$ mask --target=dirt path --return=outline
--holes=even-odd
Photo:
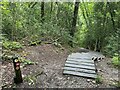
[[[98,65],[99,72],[98,73],[104,78],[102,84],[97,84],[96,85],[95,80],[86,78],[69,75],[64,75],[62,74],[63,70],[63,67],[65,63],[67,56],[69,55],[68,50],[64,49],[65,50],[59,50],[61,49],[57,48],[50,44],[43,44],[45,45],[33,46],[25,48],[22,52],[24,52],[23,51],[27,53],[26,58],[31,60],[35,62],[38,62],[38,64],[34,65],[29,65],[25,67],[21,68],[22,73],[24,78],[24,83],[23,83],[19,85],[9,85],[12,84],[13,80],[12,80],[14,76],[14,72],[12,63],[6,62],[5,61],[2,65],[3,71],[3,76],[2,80],[4,87],[18,87],[25,88],[23,87],[29,88],[31,87],[46,88],[44,87],[49,88],[85,88],[106,87],[112,87],[114,86],[110,86],[110,82],[111,82],[110,78],[112,78],[112,81],[116,79],[116,75],[118,75],[117,69],[115,69],[108,65],[107,63],[110,62],[110,59],[104,59],[104,60],[99,62]]]

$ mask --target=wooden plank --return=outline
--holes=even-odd
[[[81,62],[71,61],[67,61],[65,62],[69,64],[70,62],[70,64],[83,65],[95,67],[96,66],[92,63]]]
[[[84,57],[89,58],[93,56],[89,55],[82,54],[80,55],[70,55],[67,57]]]
[[[90,53],[71,53],[73,54],[69,54],[72,55],[88,55]]]
[[[97,73],[93,70],[90,70],[78,68],[69,67],[65,67],[62,69],[66,70],[73,71],[83,72],[96,74]]]
[[[86,56],[78,56],[80,57],[72,56],[68,56],[68,58],[73,58],[82,59],[91,60],[92,58],[93,57],[89,57],[85,55]]]
[[[82,72],[71,71],[65,70],[64,69],[63,74],[67,74],[80,76],[92,78],[96,78],[98,76],[95,74],[90,74]]]
[[[79,59],[91,60],[92,60],[92,57],[88,57],[84,56],[85,57],[78,57],[70,56],[67,58]]]
[[[71,61],[82,62],[90,63],[94,63],[94,61],[93,60],[89,60],[79,59],[72,59],[68,58],[67,61]]]
[[[75,56],[77,57],[82,56],[87,56],[88,57],[93,56],[91,54],[87,53],[78,53],[80,54],[74,53],[76,54],[72,54],[68,56]]]
[[[81,60],[87,60],[92,61],[92,58],[91,58],[79,57],[80,58],[76,57],[69,57],[66,59],[81,59],[79,60],[83,59]]]
[[[103,57],[104,55],[102,53],[98,52],[90,51],[92,52],[84,53],[73,53],[69,56],[74,56],[79,57],[84,56],[91,57],[95,56],[93,57]]]
[[[86,69],[95,70],[95,67],[88,66],[82,65],[69,64],[65,64],[65,66],[71,67],[82,68]]]

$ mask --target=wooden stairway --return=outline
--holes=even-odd
[[[92,54],[88,52],[89,53],[73,53],[70,55],[68,57],[66,61],[65,65],[63,69],[63,74],[73,75],[80,76],[88,78],[94,78],[94,80],[97,76],[95,64],[93,59],[92,61],[93,56],[94,57],[99,57],[100,56],[101,57],[99,54],[98,56],[94,54],[92,52]]]

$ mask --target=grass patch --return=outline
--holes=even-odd
[[[31,75],[27,75],[29,76],[24,77],[24,79],[27,83],[28,82],[29,85],[31,85],[35,84],[36,80],[36,77]]]
[[[103,81],[101,76],[97,75],[97,78],[95,80],[97,84],[101,84],[102,82]]]
[[[112,64],[116,67],[120,67],[120,61],[118,57],[119,56],[113,56],[112,60]]]
[[[115,87],[120,88],[120,81],[116,81],[111,84],[109,84]]]
[[[114,85],[119,88],[120,88],[120,81],[117,81]]]
[[[33,65],[37,63],[30,60],[20,57],[19,60],[19,61],[25,65]]]

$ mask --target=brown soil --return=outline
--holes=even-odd
[[[28,65],[24,67],[21,68],[22,73],[23,77],[24,80],[22,84],[17,85],[13,84],[14,72],[12,62],[4,62],[2,65],[2,86],[4,86],[4,88],[13,87],[28,88],[32,87],[45,88],[85,88],[106,87],[115,87],[111,85],[114,81],[118,80],[117,75],[118,77],[118,71],[110,65],[109,64],[111,61],[111,59],[107,58],[99,62],[98,62],[97,66],[98,70],[98,74],[102,76],[102,80],[103,80],[102,84],[99,84],[95,83],[95,80],[76,76],[68,75],[64,75],[62,74],[64,65],[67,57],[69,54],[67,49],[61,50],[61,49],[56,47],[51,44],[43,44],[45,45],[41,45],[35,46],[25,47],[25,49],[21,52],[19,53],[23,54],[23,51],[26,53],[25,58],[29,59],[34,62],[38,62],[38,64],[32,65]],[[27,77],[29,76],[28,80],[24,78],[28,78]]]

